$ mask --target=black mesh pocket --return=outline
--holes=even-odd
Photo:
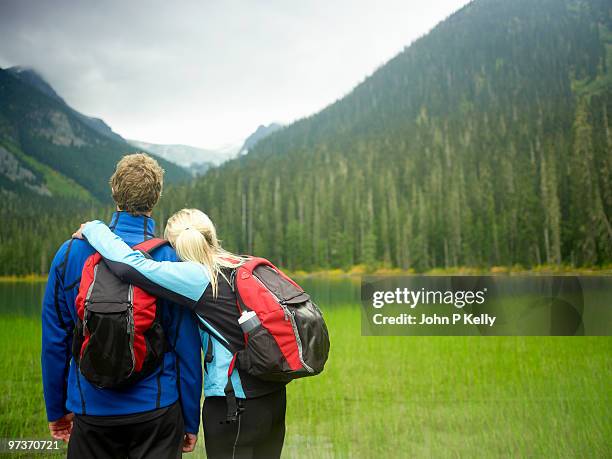
[[[263,380],[272,381],[286,382],[291,379],[286,372],[290,371],[290,367],[281,352],[274,338],[267,329],[260,325],[248,333],[248,341],[245,349],[238,352],[237,361],[238,368],[250,374]]]
[[[169,347],[164,334],[163,328],[159,322],[155,321],[148,330],[145,331],[144,336],[146,347],[146,354],[140,374],[143,376],[150,374],[154,370],[161,365],[165,353]]]
[[[82,374],[93,384],[102,388],[111,388],[119,386],[124,383],[131,374],[134,368],[133,341],[133,327],[131,323],[131,314],[127,304],[98,304],[87,305],[85,314],[86,326],[89,333],[89,339],[86,345],[79,365]]]

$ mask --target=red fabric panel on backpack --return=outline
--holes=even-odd
[[[101,260],[101,256],[99,253],[95,253],[87,258],[82,270],[79,288],[75,304],[77,315],[80,320],[83,320],[84,314],[85,301],[90,287],[94,279],[94,268]],[[83,353],[87,346],[89,341],[89,335],[84,328],[85,335],[79,354],[82,359]]]
[[[90,337],[90,336],[88,333],[84,338],[83,343],[81,347],[80,353],[79,355],[81,359],[82,359],[84,351],[86,348],[88,344]]]
[[[133,312],[135,329],[133,350],[134,349],[135,366],[134,371],[140,371],[144,362],[147,349],[144,334],[151,326],[155,318],[157,305],[156,303],[157,299],[153,296],[141,289],[133,286]]]
[[[264,265],[268,266],[272,268],[279,273],[279,275],[299,289],[302,290],[304,289],[274,265],[267,259],[255,257],[251,257],[244,265],[251,273],[258,265]]]
[[[282,308],[266,315],[261,318],[262,326],[268,330],[275,340],[283,355],[287,361],[291,369],[295,371],[303,368],[299,356],[299,352],[294,330],[290,320],[285,317],[285,312]]]
[[[138,250],[146,252],[149,252],[159,247],[169,243],[168,241],[160,238],[153,238],[144,241],[132,247],[133,250]]]
[[[299,356],[299,352],[295,335],[291,321],[285,317],[285,312],[271,292],[257,278],[252,275],[252,270],[257,266],[264,264],[273,267],[271,263],[261,258],[253,258],[237,269],[236,277],[236,287],[243,303],[250,309],[254,310],[260,319],[262,326],[268,330],[275,340],[282,354],[292,370],[298,370],[302,368]]]
[[[75,303],[77,315],[82,321],[84,316],[84,306],[88,291],[94,279],[94,268],[101,261],[101,256],[98,252],[87,258],[83,267],[81,277],[78,294]]]
[[[289,277],[274,265],[268,260],[263,258],[253,257],[246,262],[243,266],[251,272],[259,265],[265,265],[270,267],[277,271],[282,278],[286,280],[292,284],[297,288],[301,290],[305,290],[301,286],[297,284],[294,280]]]

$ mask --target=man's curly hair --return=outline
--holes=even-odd
[[[162,191],[164,171],[155,159],[144,153],[137,153],[124,156],[117,164],[116,169],[110,180],[112,196],[119,209],[135,215],[139,215],[151,212],[159,200]]]

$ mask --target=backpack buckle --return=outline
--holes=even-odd
[[[231,403],[228,399],[228,412],[225,421],[221,421],[221,424],[229,424],[237,421],[242,414],[245,410],[242,399],[236,399],[234,396],[234,403]]]
[[[235,396],[235,392],[231,380],[231,375],[233,371],[236,357],[235,353],[228,372],[228,380],[224,392],[226,397],[227,411],[227,415],[225,421],[221,421],[221,423],[229,423],[236,422],[245,409],[242,401]]]

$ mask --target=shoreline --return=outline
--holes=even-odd
[[[39,274],[29,274],[27,275],[8,275],[0,276],[0,283],[21,283],[21,282],[25,283],[46,282],[47,280],[47,275]]]
[[[539,266],[528,269],[521,267],[502,267],[480,268],[461,267],[447,268],[437,268],[422,272],[418,272],[412,269],[406,270],[395,268],[381,268],[369,271],[361,266],[356,266],[348,270],[335,269],[308,271],[298,270],[292,271],[281,268],[288,276],[302,278],[358,278],[364,276],[448,276],[452,275],[469,276],[482,276],[549,275],[570,275],[593,276],[612,275],[612,264],[601,267],[593,268],[576,268],[568,266]],[[27,283],[46,282],[48,275],[38,274],[31,274],[27,275],[8,275],[0,276],[0,283],[15,283],[22,282]]]
[[[578,268],[567,266],[539,266],[531,268],[515,267],[501,267],[479,268],[464,267],[442,268],[437,268],[426,271],[420,272],[411,269],[407,270],[396,268],[381,268],[369,271],[358,266],[346,271],[338,269],[309,271],[298,270],[294,271],[283,270],[287,275],[296,277],[307,278],[327,277],[336,278],[356,278],[364,276],[447,276],[455,275],[460,276],[495,276],[536,275],[570,275],[593,276],[612,275],[612,266],[607,265],[602,267],[592,268]]]

